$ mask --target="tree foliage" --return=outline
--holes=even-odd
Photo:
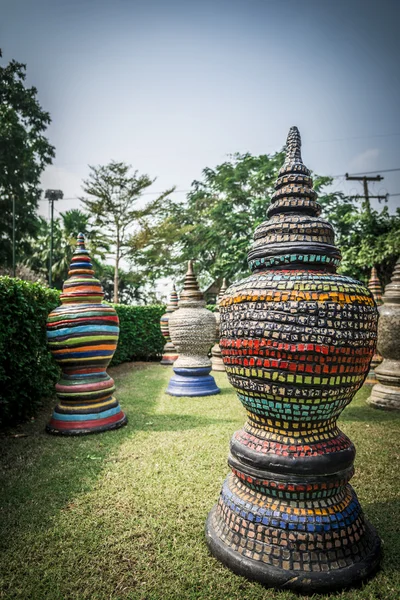
[[[230,281],[236,280],[248,274],[247,255],[255,228],[267,218],[267,211],[278,173],[284,158],[283,151],[272,155],[253,156],[249,154],[235,154],[227,161],[213,169],[204,168],[202,181],[194,181],[186,202],[178,202],[173,199],[153,205],[141,220],[141,228],[131,239],[131,260],[155,279],[164,276],[181,277],[185,271],[187,259],[195,259],[197,272],[203,286],[225,277]],[[314,185],[323,209],[323,214],[334,226],[337,237],[336,242],[342,252],[342,273],[367,281],[371,268],[375,264],[382,279],[382,283],[386,283],[400,251],[400,214],[390,215],[386,207],[379,212],[359,204],[355,198],[347,197],[341,192],[330,193],[327,189],[332,182],[332,178],[315,176]]]
[[[114,270],[114,301],[118,303],[118,279],[121,259],[125,257],[129,249],[128,243],[132,227],[136,223],[147,214],[147,208],[139,208],[136,203],[141,198],[143,191],[153,184],[154,180],[147,175],[139,175],[137,171],[130,173],[131,166],[121,162],[113,161],[104,166],[90,166],[90,173],[88,179],[83,182],[83,190],[86,195],[82,200],[90,215],[92,223],[106,234],[113,252],[115,265]],[[168,195],[173,190],[167,190],[153,205]]]
[[[224,277],[231,281],[248,273],[247,260],[248,247],[255,227],[264,220],[278,172],[283,162],[284,156],[281,151],[271,156],[265,155],[235,154],[227,161],[213,169],[204,168],[202,181],[194,181],[186,203],[181,203],[171,200],[165,203],[154,205],[141,220],[141,231],[131,238],[131,256],[135,264],[145,266],[152,263],[153,269],[149,275],[154,277],[165,276],[184,272],[188,259],[195,259],[198,273],[203,284],[211,283],[214,279],[220,280]]]
[[[36,233],[38,223],[36,213],[41,192],[39,183],[41,174],[47,165],[51,164],[54,156],[54,148],[48,141],[44,134],[51,120],[49,113],[42,109],[37,99],[37,91],[35,87],[26,87],[26,65],[13,60],[4,66],[0,65],[0,201],[1,205],[0,216],[0,265],[10,266],[12,254],[12,197],[15,196],[16,214],[16,234],[17,260],[21,261],[29,247],[28,238]]]
[[[108,249],[107,243],[100,231],[89,224],[89,215],[77,209],[72,209],[60,214],[59,218],[54,220],[53,227],[53,253],[52,272],[53,286],[61,290],[63,282],[67,279],[69,266],[76,246],[77,233],[83,233],[86,238],[86,245],[90,252],[95,268],[101,265],[101,260],[105,258],[105,254]],[[32,251],[26,260],[26,264],[46,281],[48,282],[50,250],[50,223],[40,217],[39,222],[39,230],[35,238],[30,241]]]
[[[119,269],[118,274],[118,298],[119,304],[136,304],[142,302],[144,298],[142,287],[143,280],[140,274]],[[104,293],[104,299],[109,302],[113,302],[114,292],[114,267],[111,265],[103,263],[96,264],[96,275],[100,280]]]
[[[342,257],[340,272],[365,282],[369,279],[372,267],[376,265],[382,285],[386,285],[389,281],[396,261],[400,254],[400,212],[399,208],[394,214],[390,214],[387,205],[378,211],[352,197],[346,197],[341,191],[320,197],[319,201],[322,205],[324,216],[333,224],[336,234],[336,245],[341,249]],[[332,180],[325,178],[325,185]]]

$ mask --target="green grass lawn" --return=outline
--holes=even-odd
[[[51,405],[35,420],[10,433],[26,433],[27,437],[2,437],[0,504],[0,598],[47,599],[168,599],[247,600],[270,599],[285,600],[297,598],[296,594],[265,589],[231,573],[209,555],[204,536],[204,525],[207,514],[217,500],[221,485],[228,472],[227,459],[230,436],[244,423],[245,413],[223,374],[216,375],[222,394],[206,398],[173,398],[163,394],[172,368],[134,363],[113,369],[119,399],[129,418],[128,426],[120,430],[79,438],[59,438],[44,434],[44,426],[51,411]],[[400,598],[400,578],[397,572],[400,555],[399,522],[399,416],[368,408],[365,403],[370,388],[364,388],[341,418],[341,427],[357,446],[356,474],[352,481],[368,518],[377,528],[384,542],[383,569],[363,588],[329,596],[353,600]]]

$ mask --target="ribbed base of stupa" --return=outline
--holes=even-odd
[[[367,377],[364,383],[368,385],[374,385],[378,383],[377,376],[376,378],[375,370],[381,363],[383,359],[382,358],[379,354],[375,354],[372,359],[370,365],[370,369],[368,373]]]
[[[163,349],[163,353],[162,358],[160,362],[161,365],[172,365],[177,359],[179,355],[176,349],[172,343],[171,342],[167,342],[164,347]]]
[[[97,413],[95,407],[89,407],[85,409],[85,412],[81,411],[77,412],[60,412],[62,409],[57,405],[51,419],[46,427],[46,431],[51,434],[60,435],[82,435],[102,432],[119,428],[127,424],[127,417],[118,404],[114,407]]]
[[[210,375],[211,367],[189,368],[173,368],[174,373],[169,382],[166,393],[173,396],[187,396],[191,397],[198,396],[208,396],[220,393],[220,390],[216,384],[214,378]]]
[[[210,512],[206,524],[206,540],[212,554],[226,566],[236,573],[269,587],[288,589],[306,593],[327,592],[355,585],[374,573],[378,567],[381,553],[380,541],[374,529],[364,518],[354,490],[348,484],[336,497],[307,500],[286,501],[279,498],[265,495],[248,487],[235,476],[231,474],[224,483],[219,502]]]
[[[400,410],[400,387],[396,386],[391,386],[378,383],[372,388],[371,394],[367,401],[368,404],[373,407],[384,410]]]
[[[174,364],[178,357],[178,354],[163,354],[162,358],[160,362],[161,365],[169,366]]]
[[[387,410],[400,410],[400,360],[384,359],[382,363],[377,366],[376,371],[378,382],[372,389],[371,394],[367,402],[370,405],[376,408]]]
[[[225,366],[223,362],[222,358],[213,356],[211,359],[212,367],[212,371],[223,372],[225,372]]]

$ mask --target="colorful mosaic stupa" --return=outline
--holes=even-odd
[[[382,362],[375,368],[375,373],[378,383],[372,388],[370,397],[367,402],[376,408],[387,410],[400,410],[400,257],[396,262],[390,283],[386,285],[379,312],[378,337],[378,350],[382,358]]]
[[[178,307],[178,297],[175,286],[174,284],[170,297],[170,299],[166,311],[160,320],[160,324],[161,332],[166,342],[164,346],[162,359],[160,364],[165,365],[172,365],[178,357],[178,354],[176,349],[172,343],[169,333],[169,318],[171,313],[175,311]]]
[[[220,334],[220,321],[219,304],[224,295],[227,288],[226,280],[224,277],[223,282],[218,295],[215,309],[214,313],[216,320],[216,338],[215,343],[211,351],[211,355],[212,371],[225,371],[225,368],[219,344]]]
[[[380,555],[380,540],[374,529],[365,519],[355,492],[349,482],[354,472],[355,449],[350,439],[336,426],[338,417],[364,382],[375,347],[377,331],[377,311],[371,292],[359,282],[335,272],[342,256],[335,246],[332,226],[321,217],[310,173],[301,160],[299,131],[293,126],[288,135],[285,162],[280,171],[268,213],[269,220],[257,227],[249,257],[252,275],[228,288],[221,302],[220,346],[229,380],[247,411],[248,421],[233,435],[228,462],[232,471],[224,483],[218,503],[208,515],[206,535],[210,550],[220,561],[237,573],[270,586],[310,593],[345,587],[364,579],[376,569]]]
[[[170,315],[169,324],[170,337],[179,354],[179,358],[175,362],[173,366],[174,373],[168,384],[167,393],[174,396],[205,396],[217,394],[220,392],[211,373],[211,362],[208,357],[208,353],[215,339],[215,333],[216,323],[214,314],[205,308],[206,303],[203,294],[200,290],[193,269],[192,261],[189,261],[183,289],[180,296],[177,310]]]
[[[382,306],[382,290],[380,282],[377,273],[376,267],[372,267],[370,279],[368,283],[368,288],[371,292],[374,298],[375,302],[377,306]],[[375,368],[383,361],[382,357],[377,350],[376,350],[370,364],[370,369],[365,383],[372,385],[377,383],[375,372]]]
[[[80,233],[77,239],[77,247],[73,256],[68,274],[69,278],[64,282],[63,291],[60,297],[62,304],[49,314],[47,326],[47,335],[50,351],[62,370],[62,377],[56,385],[56,394],[59,401],[46,428],[49,433],[71,435],[94,433],[120,427],[126,423],[127,419],[113,394],[115,390],[114,380],[106,373],[106,369],[116,349],[119,335],[119,324],[118,317],[113,307],[101,303],[104,296],[100,281],[95,278],[89,254],[85,247],[84,235]]]

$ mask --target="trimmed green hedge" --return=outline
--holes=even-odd
[[[167,308],[163,305],[157,305],[137,306],[117,304],[113,304],[120,321],[120,335],[117,349],[110,366],[118,365],[123,362],[134,360],[149,360],[157,358],[161,356],[165,341],[161,333],[159,321]]]
[[[0,279],[0,424],[9,425],[26,419],[34,415],[40,405],[41,398],[54,393],[54,384],[58,377],[58,368],[47,349],[46,334],[46,322],[48,313],[59,304],[59,292],[45,287],[38,283],[32,283],[9,277],[3,275]]]

